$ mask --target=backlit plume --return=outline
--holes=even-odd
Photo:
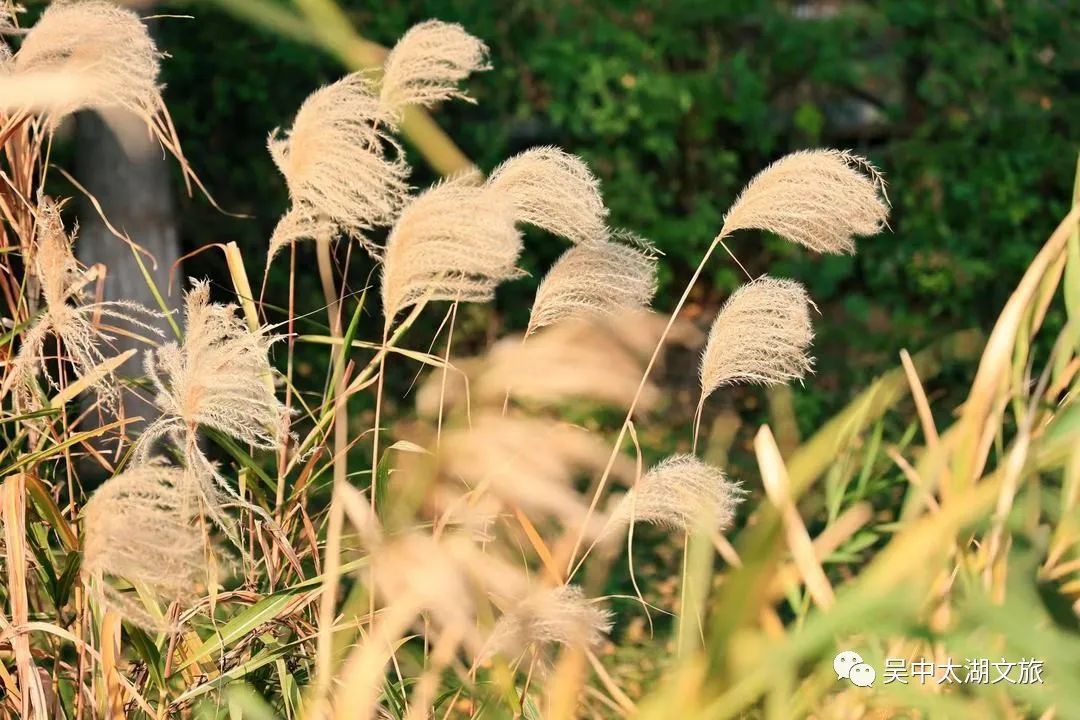
[[[864,158],[845,151],[826,150],[792,152],[766,168],[751,180],[726,214],[720,237],[725,237],[740,229],[762,229],[818,252],[841,254],[855,253],[854,237],[876,235],[885,225],[889,209],[880,172]]]
[[[579,158],[555,147],[537,147],[521,153],[505,161],[492,172],[487,184],[490,188],[507,196],[513,201],[516,221],[540,228],[578,244],[601,243],[607,239],[609,232],[606,226],[607,210],[600,193],[599,182],[585,163]]]
[[[587,648],[597,647],[612,627],[612,614],[586,598],[581,588],[572,584],[536,591],[522,600],[514,603],[495,625],[481,655],[482,659],[499,653],[514,658],[530,648],[538,650],[544,646],[554,644]]]
[[[85,577],[97,579],[96,591],[106,603],[113,606],[128,620],[148,630],[163,630],[165,623],[145,610],[137,595],[116,590],[108,580],[120,578],[149,589],[157,601],[167,603],[174,601],[189,602],[198,596],[207,576],[202,532],[198,525],[197,498],[192,494],[181,470],[153,462],[129,469],[105,482],[87,502],[83,512],[83,557],[81,571]]]
[[[395,113],[410,104],[426,106],[448,99],[471,100],[457,85],[471,73],[490,69],[487,60],[487,47],[482,41],[469,34],[458,24],[430,20],[415,25],[400,38],[384,62],[380,94],[380,99],[384,107]]]
[[[666,459],[648,471],[620,501],[612,514],[613,526],[618,527],[629,522],[645,522],[667,528],[690,532],[703,521],[710,530],[722,532],[730,527],[734,520],[736,508],[746,494],[739,485],[728,480],[721,470],[702,461],[692,455],[675,455]]]
[[[797,282],[762,276],[736,290],[721,309],[713,323],[700,365],[702,401],[720,387],[743,383],[771,385],[802,378],[812,370],[813,362],[806,352],[814,336],[809,313],[812,304],[804,288]]]

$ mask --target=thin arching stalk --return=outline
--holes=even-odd
[[[724,236],[722,231],[712,242],[699,263],[679,300],[674,308],[647,364],[622,424],[603,472],[595,490],[585,517],[571,552],[568,565],[568,581],[581,565],[577,560],[577,554],[581,547],[586,529],[592,516],[595,511],[626,436],[627,430],[649,378],[668,336],[688,298],[716,247],[722,243]]]

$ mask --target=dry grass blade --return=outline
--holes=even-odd
[[[268,262],[283,247],[299,239],[331,236],[341,231],[358,240],[372,253],[376,247],[363,234],[370,229],[390,223],[406,198],[408,167],[401,157],[402,151],[386,130],[393,127],[394,117],[381,103],[368,78],[360,73],[354,73],[311,94],[299,108],[292,127],[284,137],[279,137],[276,129],[269,137],[268,146],[273,159],[286,180],[293,205],[272,233]]]
[[[95,578],[98,597],[122,614],[129,621],[148,629],[162,629],[162,621],[145,610],[132,597],[113,588],[108,582],[109,578],[121,578],[148,588],[156,600],[166,603],[176,600],[187,602],[198,597],[198,588],[205,585],[207,573],[202,532],[198,526],[198,499],[183,470],[156,463],[132,468],[110,479],[95,492],[84,507],[84,542],[82,572],[85,578]]]
[[[382,302],[387,329],[400,311],[421,301],[443,300],[477,302],[490,300],[498,283],[522,275],[516,264],[522,248],[521,236],[515,227],[512,210],[505,200],[481,187],[474,186],[467,177],[454,179],[435,186],[417,197],[404,208],[388,237],[381,281]]]
[[[538,227],[565,238],[577,244],[603,243],[608,237],[606,222],[608,211],[600,195],[599,181],[581,159],[555,147],[537,147],[521,153],[507,160],[494,170],[487,182],[488,186],[512,199],[518,221]]]
[[[770,385],[800,379],[812,370],[812,359],[805,353],[814,337],[810,317],[811,302],[804,288],[796,282],[762,276],[736,290],[722,308],[713,322],[701,361],[699,374],[703,400],[718,388],[734,384],[747,383]]]
[[[469,100],[465,92],[459,89],[458,83],[473,72],[490,69],[487,60],[488,49],[482,41],[469,34],[458,24],[430,20],[415,25],[400,38],[384,62],[380,99],[384,106],[394,112],[398,112],[407,105],[419,105],[428,106],[441,101],[454,98]]]
[[[601,243],[577,246],[566,251],[552,267],[538,287],[531,313],[526,336],[540,328],[570,318],[594,315],[609,315],[624,310],[643,309],[649,306],[657,287],[655,254],[649,245],[631,236],[626,244],[614,240]]]
[[[692,455],[674,455],[666,459],[648,471],[619,503],[612,514],[612,520],[616,527],[628,522],[645,522],[671,529],[691,532],[704,520],[708,521],[708,531],[722,532],[731,527],[735,517],[735,510],[746,494],[740,485],[729,480],[721,470],[700,460]]]
[[[854,237],[875,235],[885,226],[889,208],[884,193],[884,181],[879,171],[865,159],[845,151],[827,150],[812,150],[792,153],[775,162],[753,178],[726,214],[720,238],[740,229],[759,229],[769,231],[818,252],[851,254],[855,251]]]
[[[587,648],[596,647],[612,627],[612,616],[610,612],[589,601],[580,587],[571,584],[532,592],[528,597],[514,603],[513,609],[501,616],[492,631],[481,654],[482,659],[499,653],[514,658],[532,647],[539,650],[544,646],[554,644]]]

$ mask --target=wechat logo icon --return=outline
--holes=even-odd
[[[837,654],[833,661],[833,668],[837,675],[837,680],[844,679],[848,680],[853,684],[859,687],[871,687],[876,678],[876,672],[874,668],[863,661],[862,656],[853,651],[847,650]]]

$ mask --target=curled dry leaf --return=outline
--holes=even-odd
[[[458,24],[431,20],[414,25],[397,42],[384,61],[380,95],[381,104],[391,112],[398,113],[408,104],[428,106],[452,98],[470,100],[467,94],[458,87],[458,83],[474,72],[491,69],[487,62],[488,48],[482,41],[469,34]]]
[[[481,660],[496,654],[516,657],[531,647],[539,649],[543,646],[554,644],[587,648],[597,647],[612,627],[612,616],[610,612],[589,601],[580,587],[572,584],[536,591],[514,604],[510,610],[501,616],[489,636],[481,653]]]
[[[764,169],[750,181],[726,215],[720,237],[724,237],[740,229],[759,229],[774,233],[817,252],[850,254],[855,252],[854,237],[875,235],[885,226],[889,209],[880,172],[865,159],[851,153],[832,150],[813,150],[791,153]]]
[[[579,158],[555,147],[538,147],[523,152],[505,161],[493,171],[487,182],[489,188],[510,198],[514,206],[516,221],[535,226],[579,244],[601,243],[609,237],[606,222],[608,212],[600,193],[599,182],[584,162]]]
[[[467,177],[449,180],[433,187],[415,198],[403,210],[388,238],[382,271],[381,290],[385,321],[388,328],[399,311],[417,303],[436,300],[479,302],[491,299],[498,284],[521,275],[516,263],[522,249],[521,236],[515,227],[511,209],[502,197],[476,185]]]
[[[65,232],[58,205],[43,198],[36,212],[33,241],[33,269],[44,299],[43,311],[24,333],[21,346],[5,382],[5,391],[14,386],[15,401],[20,408],[27,411],[39,409],[42,404],[35,387],[34,378],[39,369],[51,389],[60,390],[60,381],[51,374],[45,353],[46,339],[51,336],[62,342],[63,358],[69,361],[77,379],[87,376],[106,359],[101,349],[114,338],[104,330],[98,321],[120,322],[160,336],[161,330],[149,322],[158,315],[131,300],[84,303],[84,289],[91,279],[80,267],[71,250],[72,238]],[[120,392],[115,374],[110,371],[101,374],[92,384],[100,402],[109,410],[118,406]]]
[[[648,244],[631,236],[624,235],[619,238],[604,242],[577,246],[567,250],[551,268],[538,287],[531,313],[526,336],[530,335],[538,329],[569,318],[613,314],[627,310],[646,309],[651,302],[657,287],[655,254]]]
[[[109,582],[110,578],[120,578],[147,588],[159,602],[189,602],[195,598],[199,587],[205,584],[207,573],[202,532],[198,524],[198,499],[185,479],[183,470],[154,462],[131,468],[107,481],[95,492],[84,508],[83,555],[81,571],[85,577],[96,578],[99,597],[122,613],[126,619],[148,630],[161,630],[164,622],[146,611],[133,595],[116,590]]]
[[[612,527],[618,527],[630,522],[645,522],[667,528],[690,532],[702,521],[707,522],[709,530],[724,531],[733,523],[736,509],[745,494],[740,485],[729,481],[721,470],[702,461],[692,455],[675,455],[666,459],[648,471],[620,501],[612,514]]]
[[[806,352],[813,338],[810,310],[812,304],[804,288],[797,282],[762,276],[736,290],[721,309],[713,323],[701,361],[700,370],[702,401],[719,387],[742,383],[769,385],[800,379],[812,370],[813,362]]]
[[[300,107],[291,129],[281,138],[276,129],[269,137],[268,146],[275,163],[285,178],[293,205],[273,231],[267,263],[284,246],[299,239],[323,237],[344,233],[357,240],[373,254],[378,251],[365,235],[370,229],[390,224],[408,195],[406,180],[409,170],[400,147],[388,132],[393,128],[394,116],[380,101],[369,79],[361,73],[354,73],[311,94]]]

